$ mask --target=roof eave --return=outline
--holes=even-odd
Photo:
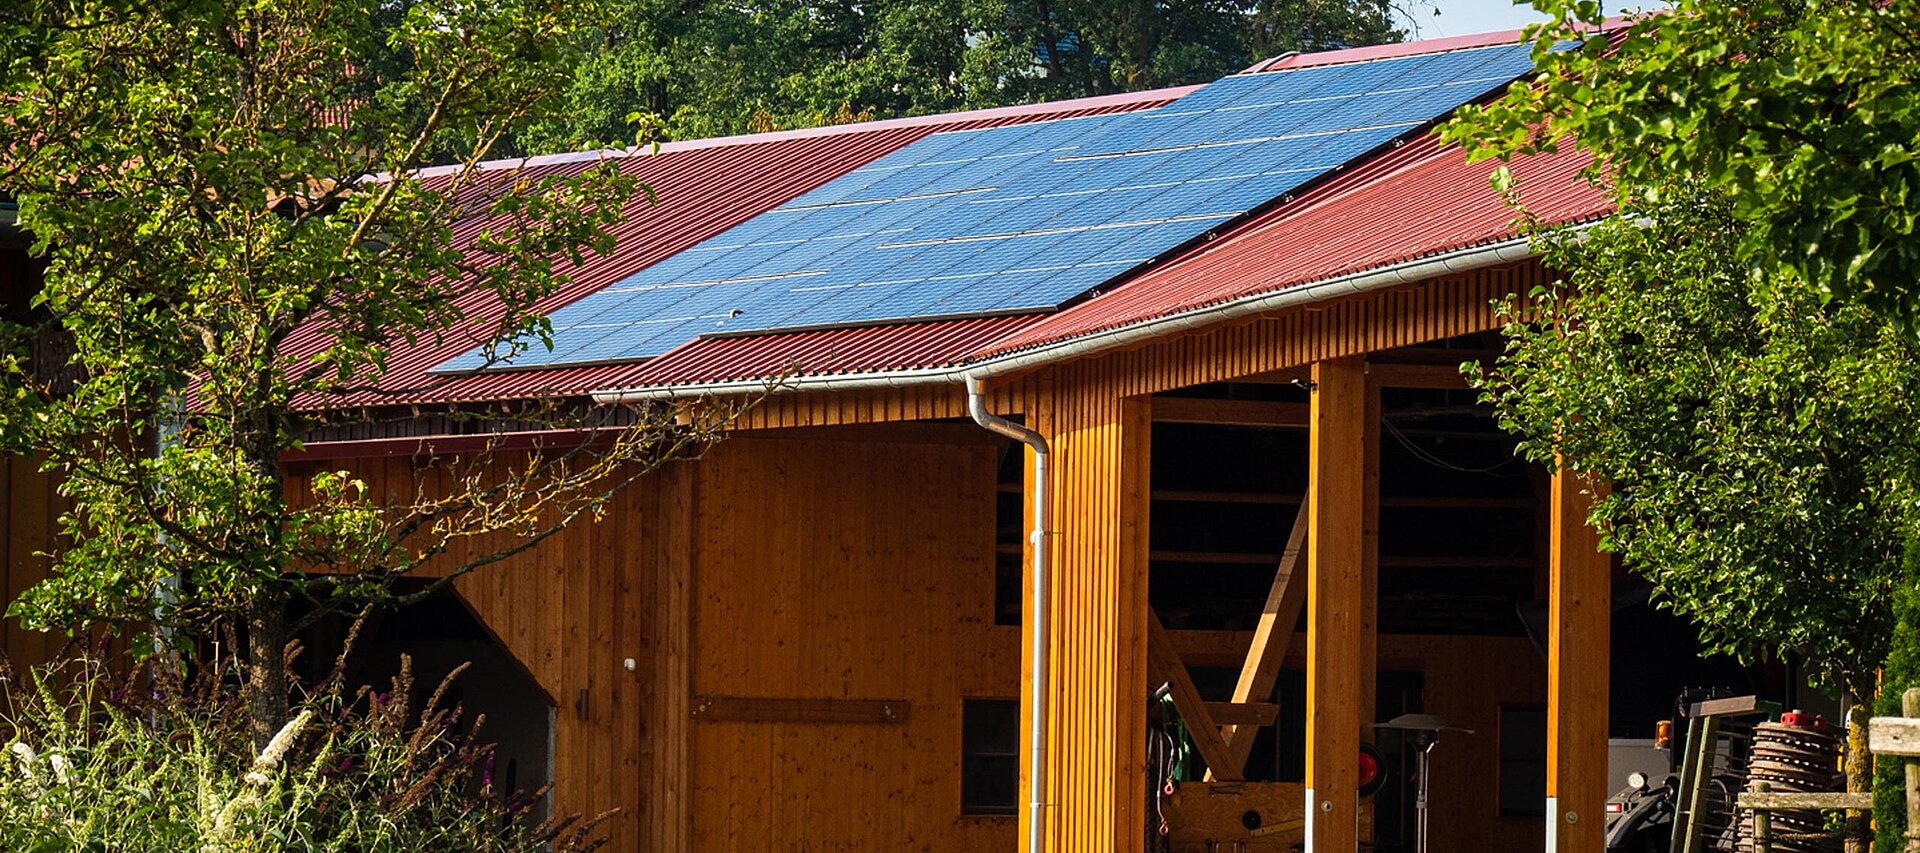
[[[761,378],[678,385],[602,389],[592,392],[592,399],[602,404],[684,400],[779,392],[868,390],[964,382],[970,375],[985,382],[1057,363],[1110,351],[1213,324],[1431,279],[1515,263],[1535,257],[1530,237],[1520,236],[1373,269],[1344,274],[1297,286],[1232,299],[980,359],[943,367],[804,376],[783,380]],[[1592,223],[1573,226],[1582,230]]]

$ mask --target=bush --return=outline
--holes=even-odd
[[[595,833],[604,819],[534,821],[533,806],[545,793],[495,792],[491,778],[491,747],[475,739],[483,719],[463,723],[461,708],[440,706],[451,674],[421,709],[409,709],[410,667],[405,658],[389,692],[340,695],[337,679],[306,702],[263,751],[253,751],[237,678],[213,665],[184,678],[151,664],[119,675],[97,654],[76,654],[17,678],[5,671],[8,705],[1,723],[10,739],[0,760],[0,849],[11,851],[336,851],[340,853],[586,851],[602,845]]]
[[[1889,645],[1891,650],[1883,666],[1880,690],[1874,711],[1877,716],[1903,716],[1902,697],[1907,688],[1920,687],[1920,539],[1909,545],[1903,560],[1904,582],[1895,588],[1893,606],[1896,623]],[[1874,795],[1875,853],[1902,853],[1906,848],[1905,761],[1894,757],[1876,757]]]

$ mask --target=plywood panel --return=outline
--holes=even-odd
[[[692,849],[704,851],[822,850],[1007,850],[1015,845],[1016,818],[960,815],[960,709],[964,698],[1011,698],[1018,693],[1019,628],[993,625],[995,480],[1000,449],[992,446],[816,440],[757,440],[749,436],[730,440],[711,451],[700,472],[693,589],[693,691],[698,695],[852,700],[901,699],[911,705],[903,723],[866,724],[696,719],[692,726]]]

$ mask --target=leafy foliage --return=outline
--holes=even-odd
[[[19,201],[19,221],[49,265],[29,324],[4,330],[10,344],[59,336],[67,347],[56,363],[30,363],[12,346],[0,377],[0,433],[8,446],[40,455],[72,501],[52,576],[10,610],[34,628],[146,622],[187,640],[216,617],[238,613],[248,620],[256,743],[285,722],[287,604],[306,598],[315,614],[382,598],[390,580],[438,559],[440,583],[534,545],[663,461],[696,451],[712,430],[676,427],[663,412],[640,417],[555,404],[506,412],[462,410],[444,416],[463,432],[565,428],[587,434],[580,447],[502,461],[489,452],[416,466],[417,488],[374,491],[349,471],[326,471],[291,485],[283,461],[316,425],[309,412],[352,392],[419,393],[387,381],[392,349],[445,339],[474,343],[498,358],[544,342],[549,327],[539,308],[587,253],[611,249],[610,227],[641,188],[610,161],[563,174],[534,174],[509,161],[489,163],[570,78],[568,36],[601,17],[595,0],[258,0],[28,0],[0,14],[0,192]]]
[[[1904,557],[1904,573],[1893,592],[1894,631],[1889,640],[1890,651],[1882,670],[1879,696],[1875,703],[1875,716],[1904,716],[1903,695],[1906,690],[1920,687],[1920,540],[1909,545]],[[1898,760],[1877,760],[1874,769],[1874,849],[1880,853],[1905,853],[1907,820],[1905,785],[1905,762]]]
[[[532,815],[533,794],[492,789],[490,748],[474,739],[484,721],[465,719],[459,707],[442,705],[445,682],[417,710],[409,703],[414,689],[405,667],[388,692],[317,697],[260,752],[252,748],[243,698],[219,668],[209,668],[184,681],[153,670],[118,677],[99,658],[82,654],[28,674],[11,685],[3,721],[10,738],[0,759],[0,848],[27,853],[66,851],[302,850],[307,851],[493,853],[590,850],[600,846],[599,821],[539,821]]]
[[[1920,7],[1912,0],[1742,0],[1678,0],[1669,13],[1641,19],[1612,40],[1583,36],[1602,20],[1602,4],[1589,0],[1535,0],[1558,21],[1535,32],[1538,76],[1516,83],[1503,100],[1466,115],[1461,134],[1479,142],[1482,154],[1549,147],[1572,136],[1600,155],[1624,202],[1658,202],[1666,176],[1681,175],[1725,196],[1742,225],[1738,256],[1767,275],[1788,267],[1822,296],[1849,298],[1909,323],[1920,317],[1920,239],[1920,48]],[[1581,49],[1551,52],[1553,43],[1584,39]]]
[[[1779,281],[1757,288],[1733,250],[1745,230],[1722,193],[1676,189],[1660,204],[1634,209],[1580,237],[1551,241],[1548,262],[1569,272],[1568,280],[1509,307],[1508,350],[1481,385],[1506,428],[1522,436],[1525,456],[1610,479],[1613,491],[1593,510],[1612,550],[1653,581],[1664,604],[1698,622],[1709,649],[1747,659],[1764,652],[1796,652],[1830,682],[1869,696],[1893,623],[1889,594],[1900,582],[1900,558],[1914,518],[1916,390],[1920,390],[1920,352],[1896,326],[1863,306],[1825,303],[1808,289]]]
[[[1034,102],[1209,81],[1276,53],[1398,41],[1403,35],[1389,0],[1175,0],[1159,3],[1107,0],[886,0],[876,3],[803,4],[789,0],[743,4],[702,4],[665,0],[616,0],[603,25],[581,32],[577,42],[587,54],[567,93],[565,109],[539,122],[521,141],[529,151],[628,144],[634,140],[626,118],[636,112],[656,119],[642,134],[686,138]]]

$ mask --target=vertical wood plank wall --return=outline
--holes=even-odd
[[[1358,839],[1357,782],[1363,672],[1371,671],[1372,662],[1359,658],[1365,648],[1363,585],[1366,422],[1368,386],[1361,357],[1314,363],[1311,372],[1313,387],[1310,415],[1308,507],[1309,511],[1307,612],[1306,847],[1308,853],[1354,850]]]
[[[50,560],[40,554],[57,551],[59,540],[59,517],[69,505],[58,493],[55,479],[41,472],[34,460],[18,457],[0,456],[0,544],[0,554],[4,554],[4,569],[0,569],[0,593],[4,593],[0,609],[49,575]],[[14,667],[21,668],[44,664],[66,642],[63,635],[24,630],[16,619],[6,617],[0,637],[0,647]]]
[[[658,621],[664,617],[657,605],[660,566],[668,561],[672,513],[667,511],[692,477],[692,463],[678,463],[640,480],[613,498],[600,521],[581,520],[532,549],[457,579],[454,588],[487,630],[507,649],[553,702],[553,813],[592,816],[617,808],[622,814],[609,823],[610,853],[662,849],[654,841],[660,819],[652,809],[664,780],[658,754],[670,740],[666,731],[656,737],[662,695],[656,686]],[[413,499],[417,474],[408,460],[395,458],[354,463],[354,471],[395,501]],[[471,542],[451,558],[488,553],[507,545],[506,536]],[[504,457],[493,464],[512,467],[521,460]],[[629,672],[624,663],[630,657],[637,665]]]
[[[1599,534],[1585,522],[1592,502],[1591,487],[1581,477],[1563,469],[1554,475],[1551,485],[1548,754],[1546,852],[1600,850],[1603,840],[1607,747],[1610,646],[1611,560],[1599,550]]]
[[[691,755],[693,851],[840,850],[976,851],[1013,849],[1017,819],[1011,816],[961,816],[961,713],[963,698],[1017,698],[1019,627],[994,625],[994,511],[1000,443],[984,430],[969,430],[973,444],[735,438],[712,449],[698,474],[693,613],[693,694],[785,698],[904,699],[911,704],[905,723],[820,723],[694,720]]]
[[[1047,704],[1049,752],[1046,786],[1048,850],[1078,853],[1139,850],[1143,844],[1145,695],[1150,435],[1149,399],[1119,397],[1101,374],[1071,367],[1047,378],[1028,405],[1032,426],[1048,440],[1053,455],[1049,497],[1054,508],[1049,544],[1053,558],[1050,609],[1053,623]],[[1034,700],[1029,687],[1023,697],[1023,712]],[[1031,780],[1023,780],[1022,801],[1029,798]]]
[[[985,432],[928,426],[929,439],[914,440],[911,425],[888,441],[737,437],[717,445],[702,461],[671,466],[624,491],[599,522],[578,523],[529,551],[455,581],[460,596],[554,701],[554,805],[559,814],[623,810],[613,824],[614,851],[814,849],[968,851],[1016,846],[1014,817],[960,815],[960,712],[963,698],[1015,699],[1020,694],[1019,627],[994,625],[994,509],[1000,445]],[[888,698],[912,703],[905,725],[701,722],[691,702],[701,694],[787,698]],[[404,458],[355,463],[355,472],[397,500],[412,497],[416,472]],[[504,543],[480,540],[464,550],[478,555]]]

